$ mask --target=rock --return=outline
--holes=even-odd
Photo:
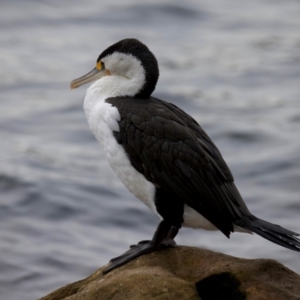
[[[106,275],[102,275],[103,266],[87,278],[68,285],[59,289],[40,299],[41,300],[106,300],[110,299],[117,300],[146,300],[150,299],[161,300],[209,300],[227,299],[234,300],[244,299],[251,300],[293,300],[300,299],[300,276],[274,260],[262,259],[253,260],[238,258],[207,250],[180,246],[174,249],[167,249],[144,255],[125,265],[114,270]]]

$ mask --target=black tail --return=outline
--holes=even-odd
[[[300,239],[296,236],[300,236],[299,234],[286,229],[278,225],[272,224],[266,221],[259,219],[254,216],[246,217],[240,220],[235,222],[235,224],[241,227],[248,229],[257,234],[272,242],[292,250],[300,252]]]

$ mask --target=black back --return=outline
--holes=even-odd
[[[120,98],[108,98],[107,102],[118,108],[121,118],[119,122],[120,130],[114,133],[116,139],[124,148],[134,168],[157,186],[177,195],[188,205],[205,217],[227,236],[233,231],[233,221],[240,219],[244,215],[251,215],[233,182],[233,177],[228,167],[217,148],[197,122],[190,116],[173,104],[151,97],[147,99],[139,99],[122,97]]]

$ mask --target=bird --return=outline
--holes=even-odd
[[[247,207],[234,182],[233,176],[217,147],[198,123],[188,114],[173,104],[151,96],[159,77],[159,68],[156,58],[146,45],[134,38],[126,38],[110,46],[99,55],[94,69],[85,75],[72,81],[70,85],[71,89],[93,82],[87,90],[84,102],[84,110],[89,126],[97,141],[102,145],[110,166],[130,192],[141,201],[160,218],[160,222],[151,240],[142,241],[132,246],[123,254],[111,260],[103,273],[105,274],[144,254],[171,247],[176,247],[175,238],[181,227],[200,228],[208,230],[220,230],[227,238],[235,231],[255,233],[268,240],[289,249],[300,252],[300,243],[299,234],[279,226],[260,219],[252,214]]]

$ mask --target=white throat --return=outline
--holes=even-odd
[[[106,103],[105,100],[112,97],[133,96],[137,94],[141,90],[145,83],[145,71],[140,61],[130,54],[126,54],[118,52],[115,52],[107,56],[102,59],[106,68],[110,71],[111,75],[105,76],[93,83],[87,90],[84,102],[84,109],[91,129],[94,133],[96,123],[94,118],[95,112],[102,113],[102,116],[97,116],[97,119],[100,118],[105,121],[111,130],[118,130],[118,125],[116,121],[118,121],[120,117],[115,107],[110,109],[111,105]],[[108,117],[108,111],[110,112]]]

